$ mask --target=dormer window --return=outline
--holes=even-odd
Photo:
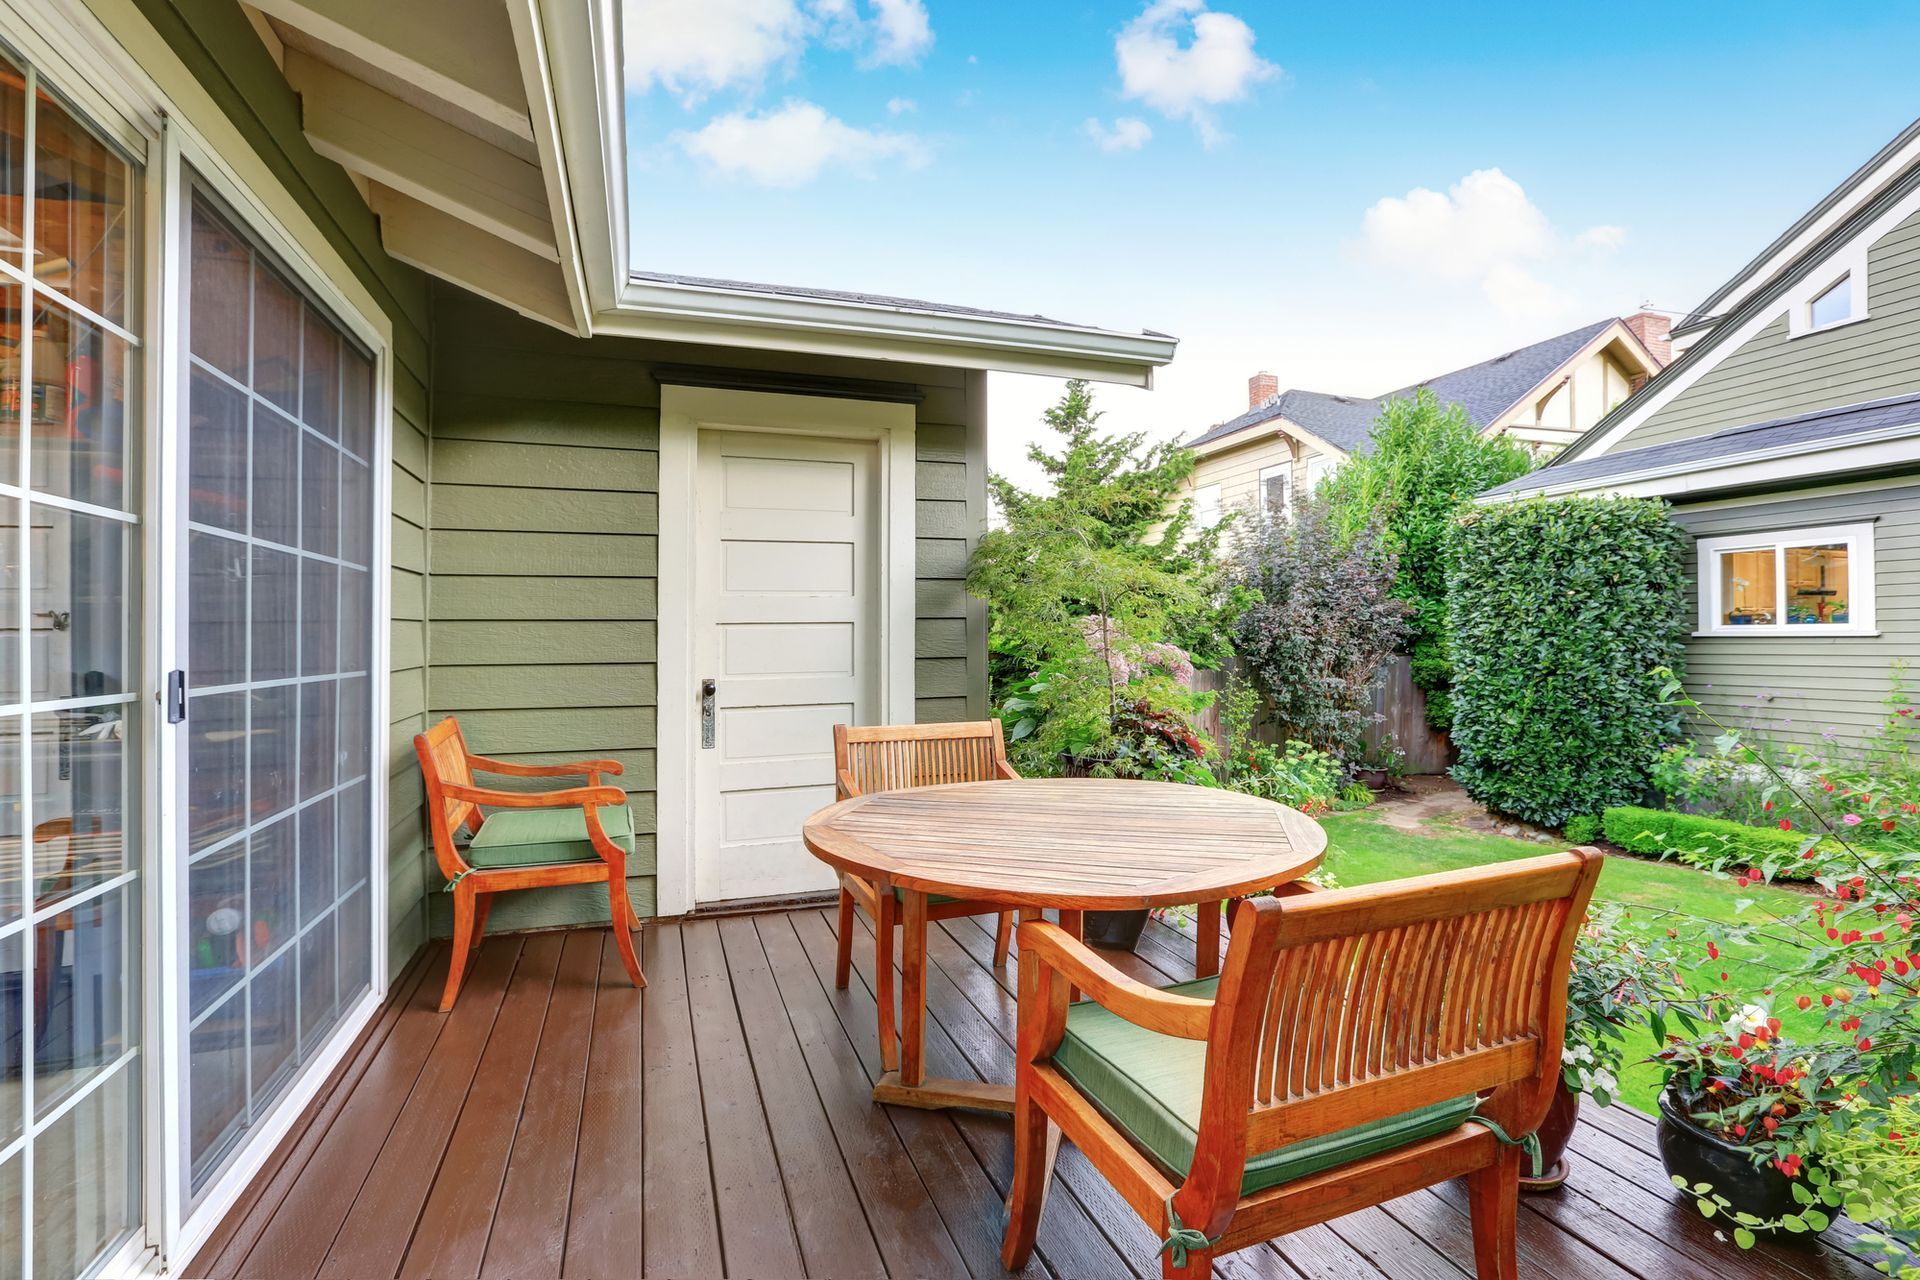
[[[1813,299],[1809,305],[1809,328],[1816,330],[1845,321],[1852,317],[1852,277],[1850,273],[1841,278]]]

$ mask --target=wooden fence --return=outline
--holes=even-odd
[[[1374,708],[1377,718],[1367,729],[1365,740],[1369,756],[1381,756],[1394,747],[1405,753],[1405,771],[1409,774],[1435,774],[1444,772],[1455,759],[1448,736],[1431,728],[1425,720],[1426,695],[1412,680],[1409,658],[1398,654],[1387,662],[1374,688]],[[1224,689],[1228,676],[1238,669],[1238,660],[1230,656],[1220,670],[1196,670],[1191,687],[1200,692],[1218,692]],[[1218,701],[1198,717],[1199,728],[1218,745],[1222,739]],[[1255,737],[1278,746],[1280,735],[1269,726],[1256,726]]]

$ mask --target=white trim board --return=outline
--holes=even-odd
[[[1695,362],[1647,388],[1631,413],[1575,456],[1583,459],[1604,455],[1774,322],[1789,314],[1834,281],[1841,272],[1812,270],[1799,282],[1723,337],[1716,332],[1702,337],[1714,339],[1716,346]],[[1906,195],[1843,244],[1836,247],[1825,261],[1833,263],[1852,262],[1856,253],[1862,263],[1871,246],[1920,209],[1920,186]],[[1863,297],[1857,304],[1864,309],[1869,301]],[[1726,427],[1742,425],[1731,421]]]
[[[656,914],[679,916],[695,908],[694,753],[699,751],[699,699],[693,649],[693,568],[700,496],[696,488],[699,433],[701,429],[792,434],[879,441],[882,495],[880,649],[884,656],[880,705],[888,723],[913,723],[915,716],[915,410],[908,404],[668,384],[662,387],[659,435],[659,507],[656,737]]]

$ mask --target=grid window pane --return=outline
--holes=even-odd
[[[22,1133],[22,1099],[26,1064],[22,1051],[22,1026],[23,1006],[21,984],[24,975],[23,956],[27,935],[18,931],[0,939],[0,975],[7,980],[0,984],[0,1013],[6,1020],[0,1031],[0,1149],[7,1146]],[[10,1198],[0,1198],[0,1242],[4,1242],[10,1229],[19,1220],[20,1182],[14,1181]],[[18,1236],[13,1236],[11,1248],[0,1243],[0,1275],[4,1275],[10,1259],[18,1275]],[[17,1180],[19,1162],[13,1164]]]
[[[20,669],[21,664],[19,614],[20,592],[30,589],[26,565],[23,561],[19,501],[12,499],[0,499],[0,704],[13,704],[21,700]]]
[[[18,1280],[23,1274],[24,1259],[22,1227],[24,1220],[23,1205],[25,1156],[20,1153],[0,1163],[0,1280]],[[5,1090],[0,1088],[0,1105],[6,1100]],[[0,943],[0,953],[4,953],[7,944]],[[0,1132],[4,1131],[3,1123],[0,1123]]]
[[[128,257],[133,183],[133,167],[42,89],[36,99],[35,151],[34,270],[36,277],[93,312],[120,326],[127,322],[130,273]]]
[[[1839,625],[1849,621],[1849,549],[1845,542],[1784,548],[1787,598],[1787,622],[1798,625]]]
[[[121,509],[127,505],[129,477],[129,397],[134,389],[132,349],[123,339],[87,321],[60,304],[40,302],[33,307],[30,351],[32,411],[32,476],[34,489],[103,507]]]
[[[126,1063],[34,1139],[34,1215],[33,1274],[37,1277],[80,1275],[139,1223],[138,1197],[133,1193],[138,1179],[138,1061]]]
[[[191,355],[244,384],[247,380],[250,345],[250,301],[251,251],[240,237],[198,203],[192,211],[190,255],[193,267],[189,280],[190,308],[194,320],[189,337]]]
[[[19,412],[31,393],[22,387],[28,373],[23,351],[21,328],[23,289],[14,283],[0,287],[0,353],[0,402],[0,410],[6,417],[5,429],[0,429],[0,481],[10,484],[18,483],[20,433]],[[0,146],[9,141],[0,134]],[[11,202],[0,199],[0,203],[12,207]],[[0,238],[8,234],[0,230]]]
[[[251,946],[247,918],[247,858],[244,843],[233,843],[214,851],[189,867],[187,901],[189,961],[188,976],[190,1017],[195,1017],[229,994],[245,976]]]
[[[248,400],[245,394],[196,364],[189,369],[189,519],[199,524],[242,533],[248,528]]]
[[[133,940],[129,890],[125,886],[89,899],[35,926],[34,991],[34,1110],[43,1120],[56,1106],[89,1084],[94,1076],[112,1067],[128,1046],[132,1023],[129,993],[122,980]]]
[[[244,867],[241,901],[219,923],[231,927],[232,996],[209,991],[205,1019],[194,1032],[187,1088],[193,1188],[201,1189],[326,1039],[343,1009],[369,988],[372,936],[369,909],[372,721],[368,667],[372,651],[371,562],[375,502],[370,465],[342,448],[371,449],[372,361],[211,203],[196,201],[196,243],[215,249],[212,283],[191,288],[187,329],[198,334],[205,306],[248,317],[243,333],[211,315],[208,350],[238,369],[224,388],[245,402],[244,466],[204,469],[231,493],[207,509],[243,513],[225,524],[244,551],[243,591],[210,591],[205,629],[189,628],[189,646],[212,648],[192,658],[243,690],[195,697],[187,726],[203,760],[189,759],[188,823],[197,849],[228,839]],[[206,417],[225,436],[206,450],[240,457],[231,421]]]
[[[27,566],[31,590],[30,697],[34,700],[112,697],[138,687],[137,669],[132,660],[130,627],[138,615],[137,557],[132,554],[134,528],[122,521],[35,503],[30,505]]]
[[[24,229],[22,217],[26,160],[26,104],[24,71],[8,59],[0,57],[0,253],[10,265],[21,266],[24,260]],[[0,1259],[0,1276],[5,1276],[4,1261]]]
[[[247,674],[249,549],[244,542],[196,531],[188,535],[188,594],[189,662],[187,670],[191,687],[226,686],[244,681]]]
[[[32,800],[36,906],[42,909],[131,871],[135,865],[126,841],[137,775],[127,769],[128,744],[138,727],[126,719],[134,704],[120,704],[42,713],[31,718],[34,790]]]

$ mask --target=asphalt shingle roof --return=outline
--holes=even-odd
[[[1920,427],[1920,393],[1846,405],[1791,417],[1748,424],[1705,435],[1551,465],[1486,491],[1488,496],[1522,494],[1545,488],[1593,483],[1652,470],[1698,470],[1752,454],[1822,443],[1907,426]]]
[[[1282,417],[1350,454],[1369,447],[1372,427],[1382,407],[1390,400],[1410,397],[1421,387],[1430,388],[1443,403],[1459,403],[1474,422],[1483,427],[1496,420],[1615,321],[1612,317],[1464,368],[1441,374],[1376,397],[1361,398],[1289,389],[1273,400],[1207,430],[1188,442],[1188,447],[1199,446],[1267,421]]]

